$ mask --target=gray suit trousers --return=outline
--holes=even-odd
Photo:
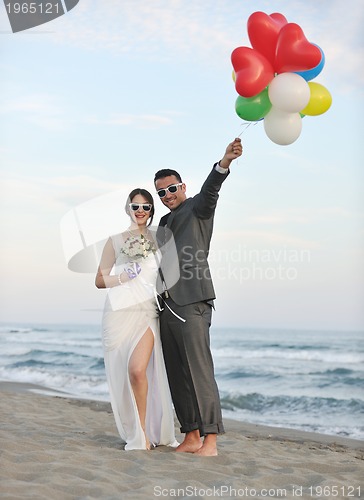
[[[209,328],[211,323],[211,306],[205,302],[200,302],[182,306],[175,304],[172,299],[168,297],[165,301],[174,312],[187,321],[185,323],[173,315],[165,304],[160,317],[161,325],[161,338],[167,373],[176,414],[181,426],[181,432],[185,433],[198,429],[201,436],[212,433],[217,434],[224,433],[218,389],[214,376],[214,368],[210,348]]]

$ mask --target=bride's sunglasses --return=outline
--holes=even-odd
[[[173,184],[163,189],[157,190],[157,193],[160,198],[162,198],[166,196],[167,192],[169,192],[173,194],[177,192],[178,187],[182,185],[182,183],[176,183],[178,184]]]
[[[147,212],[151,211],[153,205],[151,204],[144,204],[134,203],[130,203],[129,206],[131,210],[135,212],[139,210],[140,208],[144,211]]]

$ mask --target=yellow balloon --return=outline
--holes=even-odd
[[[325,113],[330,107],[332,102],[332,98],[330,92],[322,85],[318,83],[314,82],[308,82],[310,89],[310,99],[308,105],[303,109],[301,111],[302,114],[312,116],[316,116]]]
[[[235,83],[236,80],[236,75],[234,69],[232,72],[232,78]]]

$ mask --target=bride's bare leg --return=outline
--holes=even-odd
[[[136,346],[131,356],[129,363],[129,375],[135,398],[138,410],[141,426],[144,432],[146,439],[147,449],[150,449],[150,442],[146,435],[145,430],[146,409],[147,403],[148,382],[146,372],[149,360],[150,359],[154,344],[154,336],[152,330],[148,328]]]

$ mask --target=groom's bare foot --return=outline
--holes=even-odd
[[[194,453],[195,455],[204,456],[216,456],[218,455],[217,448],[217,442],[216,444],[217,438],[216,440],[217,436],[216,434],[207,434],[205,438],[204,439],[203,445],[195,452]]]
[[[202,447],[202,442],[201,439],[199,443],[188,443],[182,442],[175,450],[176,452],[180,452],[195,453]]]
[[[196,455],[201,456],[216,456],[218,455],[217,448],[212,446],[207,446],[203,445],[200,449],[193,453]]]
[[[177,452],[181,452],[194,453],[198,451],[201,448],[203,444],[201,440],[200,435],[198,430],[194,431],[193,431],[186,433],[184,440],[176,449],[175,451]]]

